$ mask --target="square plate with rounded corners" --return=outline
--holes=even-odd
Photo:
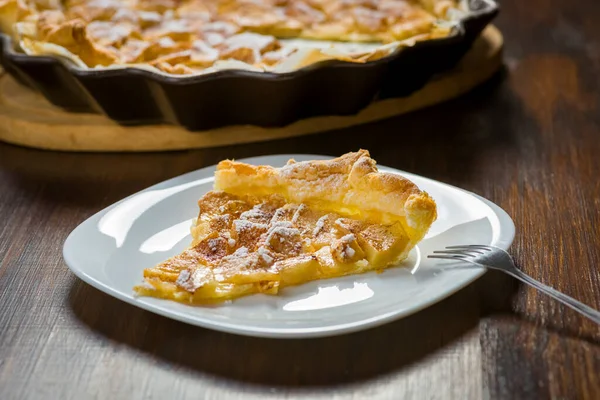
[[[457,244],[485,244],[507,249],[514,239],[515,229],[511,218],[497,205],[476,195],[443,183],[386,167],[378,167],[383,171],[402,174],[431,195],[437,201],[438,217],[427,236],[399,267],[387,269],[382,273],[372,273],[312,282],[284,289],[276,296],[257,294],[214,306],[193,306],[160,299],[133,296],[132,286],[142,282],[142,271],[178,253],[192,243],[189,231],[192,219],[197,216],[197,200],[212,187],[215,166],[210,166],[160,183],[128,197],[101,211],[80,224],[67,238],[63,251],[66,263],[79,278],[106,293],[136,306],[161,315],[198,326],[243,335],[280,338],[319,337],[358,331],[410,315],[445,298],[481,276],[485,270],[476,268],[464,269],[445,268],[448,262],[425,258],[434,250]],[[300,161],[332,158],[312,155],[273,155],[240,160],[248,163],[281,166],[290,158]]]

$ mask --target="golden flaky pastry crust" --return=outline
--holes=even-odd
[[[283,168],[275,168],[268,166],[255,166],[228,160],[223,161],[218,164],[215,176],[215,189],[237,194],[257,192],[263,194],[280,194],[290,202],[314,204],[340,214],[374,220],[381,223],[390,223],[396,220],[402,220],[408,234],[415,243],[421,240],[437,216],[435,203],[429,195],[418,188],[414,183],[400,175],[378,171],[375,160],[371,158],[367,150],[362,150],[330,160],[299,162],[291,160]]]
[[[191,229],[193,240],[191,246],[182,253],[154,267],[144,270],[144,283],[134,288],[138,294],[192,303],[202,303],[227,300],[254,293],[277,294],[280,288],[315,280],[379,270],[398,264],[423,237],[436,217],[436,207],[434,201],[407,179],[395,174],[379,172],[366,149],[331,160],[300,162],[291,161],[284,167],[257,166],[231,161],[219,162],[215,176],[215,189],[199,199],[199,214]]]
[[[129,0],[0,0],[0,28],[15,39],[21,50],[31,55],[55,55],[70,59],[81,68],[136,67],[174,75],[184,75],[206,73],[216,70],[235,68],[279,72],[288,72],[318,61],[335,59],[359,63],[378,59],[403,46],[410,46],[416,42],[450,35],[450,26],[463,11],[458,0]],[[340,42],[350,42],[352,48],[340,46]]]

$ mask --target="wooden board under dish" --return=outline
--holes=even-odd
[[[251,126],[233,126],[200,132],[190,132],[178,126],[156,125],[127,127],[121,126],[103,115],[68,113],[52,105],[41,95],[18,84],[7,74],[0,76],[0,140],[24,146],[52,150],[97,152],[101,151],[120,152],[162,151],[209,147],[277,139],[317,133],[381,120],[436,104],[456,97],[467,92],[492,76],[502,65],[503,36],[495,26],[488,26],[458,66],[450,72],[433,79],[422,89],[408,97],[376,101],[355,116],[330,116],[305,119],[282,128],[263,128]]]

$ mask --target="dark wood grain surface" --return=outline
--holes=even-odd
[[[326,339],[288,341],[247,338],[201,329],[154,315],[113,299],[77,279],[67,268],[60,253],[68,232],[88,217],[123,197],[168,178],[218,162],[221,158],[281,153],[318,153],[335,155],[366,147],[380,163],[444,181],[483,195],[503,207],[514,218],[518,234],[511,251],[520,266],[530,275],[600,309],[600,4],[597,0],[506,0],[497,23],[506,37],[506,70],[479,89],[456,101],[381,123],[303,138],[207,150],[145,155],[89,155],[42,152],[0,144],[0,399],[178,399],[278,399],[282,398],[353,399],[600,399],[600,327],[547,297],[498,274],[492,273],[441,303],[408,318],[364,332]]]

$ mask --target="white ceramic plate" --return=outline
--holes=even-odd
[[[389,269],[380,274],[372,273],[335,279],[317,281],[282,290],[278,296],[253,295],[218,306],[193,306],[152,298],[134,297],[132,287],[142,281],[142,271],[182,251],[192,241],[188,231],[192,220],[197,214],[197,199],[212,188],[215,166],[195,171],[153,186],[126,198],[94,215],[76,228],[66,240],[63,251],[67,265],[80,278],[91,285],[121,300],[158,314],[188,323],[212,329],[245,335],[284,338],[315,337],[346,333],[371,327],[409,315],[443,299],[478,278],[485,272],[481,269],[448,270],[447,262],[425,258],[434,250],[456,244],[489,244],[508,249],[514,237],[514,224],[508,215],[496,205],[478,196],[451,186],[415,175],[384,167],[379,169],[404,175],[430,194],[437,202],[439,216],[427,236],[400,267]],[[297,160],[326,159],[330,157],[308,155],[279,155],[245,159],[248,163],[281,166],[291,157]]]

